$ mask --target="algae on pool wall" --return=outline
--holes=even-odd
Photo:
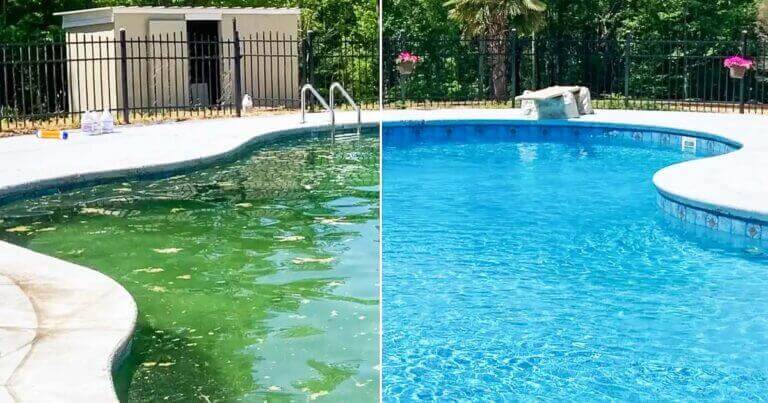
[[[130,356],[114,377],[122,400],[217,401],[286,401],[311,399],[334,401],[377,401],[379,380],[378,293],[378,138],[368,135],[358,141],[333,144],[323,135],[308,139],[292,139],[261,146],[247,157],[238,161],[164,179],[99,185],[0,206],[0,235],[1,239],[103,272],[121,283],[135,298],[141,312]]]

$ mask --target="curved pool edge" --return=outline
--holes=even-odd
[[[26,344],[12,353],[0,356],[0,367],[8,368],[2,387],[16,402],[57,401],[117,401],[112,378],[113,370],[127,353],[136,324],[138,310],[135,301],[125,289],[109,277],[93,270],[41,254],[4,242],[0,242],[0,273],[11,280],[29,303],[23,306],[4,305],[1,309],[9,309],[10,314],[0,318],[0,329],[29,338]],[[37,321],[34,327],[14,327],[14,318],[33,315]]]
[[[768,173],[757,171],[761,160],[768,156],[768,117],[759,116],[685,112],[599,110],[595,114],[572,119],[554,120],[533,120],[522,116],[519,109],[449,109],[445,110],[388,110],[383,113],[382,120],[384,124],[419,124],[434,125],[463,122],[480,123],[513,123],[517,125],[528,125],[594,127],[623,130],[660,131],[721,142],[739,149],[726,154],[682,162],[665,167],[654,174],[653,181],[659,195],[659,206],[665,213],[684,221],[715,230],[754,239],[768,238]]]
[[[129,351],[138,316],[138,308],[132,296],[116,281],[97,271],[0,241],[0,302],[0,333],[0,401],[23,402],[50,401],[118,401],[112,376]],[[300,124],[296,114],[278,116],[181,122],[144,126],[120,127],[115,134],[90,137],[75,133],[68,141],[45,141],[32,136],[14,137],[0,140],[0,203],[46,191],[91,184],[95,182],[173,173],[194,169],[235,157],[257,143],[307,131],[323,131],[330,128],[325,114],[311,114],[306,124]],[[354,113],[338,113],[338,128],[354,127]],[[375,127],[379,121],[377,113],[363,113],[364,127]]]

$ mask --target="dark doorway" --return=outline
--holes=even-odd
[[[187,21],[187,28],[189,63],[190,91],[192,106],[207,106],[219,104],[221,86],[219,50],[219,21]]]

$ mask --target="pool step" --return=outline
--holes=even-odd
[[[356,129],[351,130],[341,130],[335,131],[332,135],[332,140],[335,142],[346,142],[357,141],[361,139],[360,131]]]

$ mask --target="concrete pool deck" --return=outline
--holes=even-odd
[[[0,402],[94,402],[117,401],[111,374],[129,348],[138,315],[136,303],[127,291],[115,281],[96,271],[0,241]],[[300,131],[328,129],[327,114],[309,114],[307,124],[299,124],[298,114],[276,116],[180,122],[145,126],[118,127],[115,133],[101,136],[87,136],[74,132],[68,140],[48,140],[27,136],[0,139],[0,200],[32,195],[36,192],[86,184],[90,181],[165,173],[197,167],[236,155],[253,143]],[[354,126],[354,112],[337,113],[337,121],[343,126]],[[364,123],[369,126],[378,122],[378,113],[363,113]]]
[[[678,202],[700,208],[719,212],[738,218],[768,222],[768,171],[761,169],[768,159],[768,116],[687,112],[599,110],[593,115],[587,115],[572,119],[535,121],[521,116],[519,110],[503,109],[448,109],[427,111],[411,110],[388,110],[382,114],[383,123],[409,121],[414,122],[489,121],[515,121],[525,124],[605,126],[632,129],[665,129],[727,142],[742,147],[731,153],[688,161],[663,168],[654,175],[653,183],[661,194]]]

